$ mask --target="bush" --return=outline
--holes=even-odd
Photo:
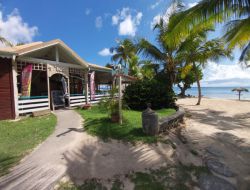
[[[175,99],[174,97],[175,95],[171,87],[169,87],[166,83],[162,82],[165,80],[161,80],[157,79],[149,80],[139,80],[133,83],[126,87],[124,94],[124,100],[128,106],[132,109],[137,110],[143,110],[147,108],[147,103],[151,103],[153,109],[171,108],[175,107]],[[162,79],[162,76],[158,78]]]

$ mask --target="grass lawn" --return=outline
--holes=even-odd
[[[142,112],[129,110],[124,110],[123,113],[124,120],[122,125],[120,125],[116,123],[112,123],[108,117],[107,113],[104,113],[100,111],[97,107],[92,107],[92,109],[88,110],[80,110],[79,108],[78,112],[81,114],[85,121],[84,126],[85,129],[89,134],[97,136],[103,139],[103,140],[107,140],[110,138],[127,141],[133,142],[140,141],[148,143],[153,143],[157,142],[157,137],[149,136],[145,135],[142,130],[141,113]],[[156,112],[158,112],[160,117],[170,115],[176,112],[175,111],[174,109],[163,109]]]
[[[37,145],[46,139],[54,130],[56,123],[56,117],[51,114],[51,115],[39,117],[31,118],[33,117],[25,118],[19,121],[0,121],[0,176],[6,174],[10,168],[20,161],[20,159],[33,149]]]

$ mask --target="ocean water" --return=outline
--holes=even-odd
[[[236,87],[202,87],[201,89],[203,97],[214,98],[231,99],[238,99],[238,93],[236,92],[232,92],[232,89]],[[196,96],[198,95],[198,91],[197,87],[192,87],[192,88],[187,90],[186,93],[186,95],[191,94],[189,95]],[[246,87],[249,91],[249,92],[242,92],[241,97],[242,100],[250,100],[250,92],[250,87]],[[174,90],[176,94],[180,93],[180,91],[178,87],[174,87]]]

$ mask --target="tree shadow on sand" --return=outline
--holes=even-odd
[[[191,117],[193,119],[199,122],[204,124],[213,125],[217,128],[221,130],[231,130],[241,128],[246,128],[244,127],[250,128],[250,122],[248,121],[250,113],[247,113],[235,115],[233,117],[225,116],[226,112],[220,111],[216,111],[209,109],[202,109],[198,110],[192,109],[189,108],[187,112]]]

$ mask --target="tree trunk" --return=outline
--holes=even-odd
[[[195,80],[197,80],[198,94],[198,101],[196,105],[200,105],[201,101],[201,89],[199,77],[197,77],[197,79]]]
[[[186,96],[185,93],[187,89],[187,88],[184,84],[183,88],[182,86],[178,84],[177,86],[180,88],[181,92],[179,94],[180,97],[185,97]]]
[[[198,101],[196,105],[200,105],[201,101],[201,88],[199,76],[195,63],[193,63],[193,66],[195,71],[195,75],[197,83],[198,93]]]

